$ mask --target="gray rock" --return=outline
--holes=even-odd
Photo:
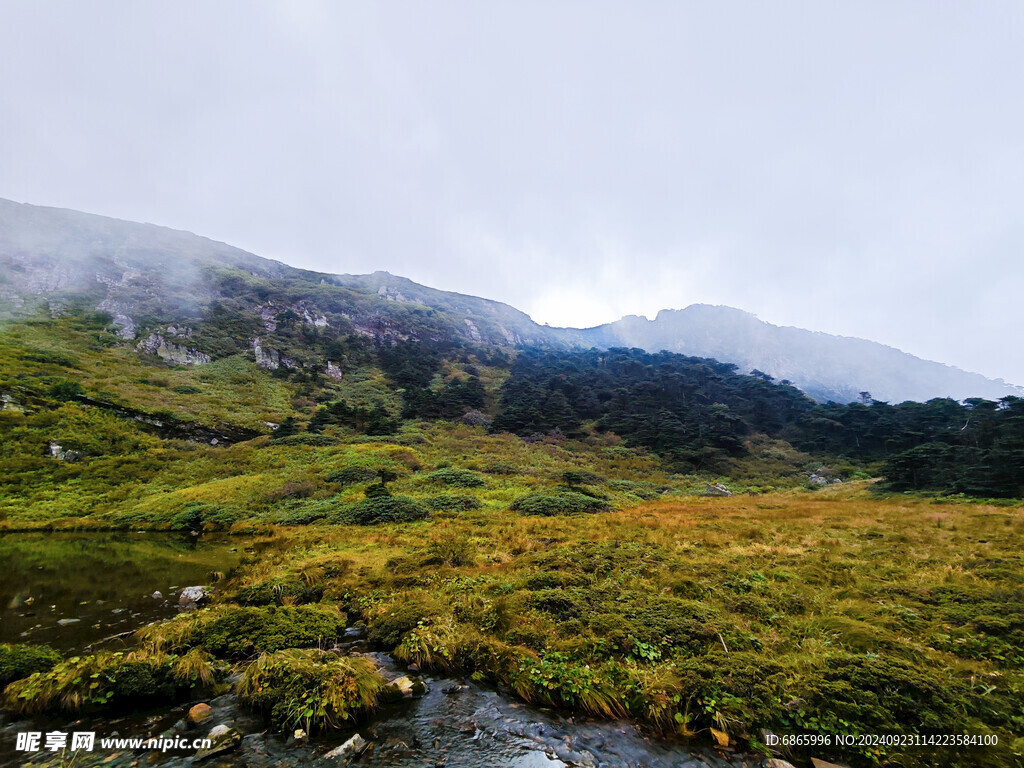
[[[734,496],[733,495],[732,491],[722,484],[718,483],[714,484],[707,484],[705,490],[702,495],[705,496],[728,497]]]
[[[194,762],[199,762],[220,755],[238,748],[242,742],[242,734],[234,728],[222,724],[214,727],[208,734],[211,744],[210,748],[201,749],[195,754]]]
[[[78,618],[65,618],[57,620],[58,625],[63,626],[79,622],[81,620]]]
[[[354,757],[359,755],[366,750],[368,743],[361,735],[357,733],[344,743],[338,747],[330,751],[324,755],[324,759],[332,759],[339,758]]]
[[[182,589],[179,598],[179,604],[185,605],[192,604],[197,604],[209,599],[209,595],[208,588],[204,586],[190,586]]]
[[[158,357],[170,364],[193,365],[203,365],[211,362],[210,356],[193,347],[188,347],[167,341],[162,334],[153,333],[138,343],[136,349],[141,352]]]
[[[792,764],[787,761],[777,758],[769,758],[761,763],[762,768],[795,768]]]
[[[151,597],[154,599],[163,599],[163,594],[158,590],[152,593]]]

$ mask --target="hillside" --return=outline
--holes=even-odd
[[[700,305],[660,312],[654,321],[634,316],[590,329],[551,328],[534,323],[526,314],[499,302],[429,288],[381,271],[368,275],[335,275],[298,269],[190,233],[76,212],[0,200],[0,318],[26,317],[42,305],[55,315],[72,305],[108,312],[121,338],[171,363],[201,364],[247,350],[260,366],[334,369],[341,361],[320,359],[309,350],[309,337],[342,337],[355,334],[378,340],[448,340],[502,348],[539,347],[552,349],[634,347],[653,352],[664,350],[736,364],[740,372],[758,370],[793,384],[817,400],[854,401],[866,390],[876,399],[891,402],[976,396],[994,399],[1024,393],[1019,387],[920,359],[874,342],[770,325],[741,310]]]

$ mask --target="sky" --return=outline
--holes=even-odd
[[[337,273],[392,272],[431,286],[504,301],[551,325],[585,326],[702,302],[739,307],[772,323],[871,339],[932,359],[1024,385],[1024,79],[1024,3],[1012,2],[647,1],[367,2],[180,0],[175,2],[0,0],[0,197],[186,229],[297,266]]]

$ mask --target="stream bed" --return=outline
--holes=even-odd
[[[47,718],[15,721],[4,715],[0,721],[0,766],[61,764],[53,753],[15,751],[18,732],[96,732],[96,749],[65,765],[146,766],[185,766],[194,763],[195,750],[162,751],[100,748],[101,738],[204,737],[214,727],[225,724],[244,734],[239,748],[198,763],[205,766],[270,766],[346,765],[458,768],[560,768],[568,765],[601,768],[755,768],[762,759],[651,738],[628,722],[590,720],[532,707],[510,695],[465,679],[422,675],[427,690],[422,696],[386,705],[358,729],[309,740],[269,733],[261,717],[240,706],[232,693],[207,701],[213,713],[202,725],[189,727],[185,718],[194,702],[116,717],[88,715],[76,720]],[[125,649],[135,628],[178,613],[177,593],[186,586],[210,584],[212,572],[228,572],[259,540],[222,536],[191,537],[145,533],[88,534],[36,533],[0,535],[0,642],[48,643],[67,655],[97,648]],[[386,654],[376,653],[364,644],[360,630],[351,627],[341,647],[347,652],[369,655],[389,680],[410,673]],[[325,757],[357,733],[368,742],[357,758]]]

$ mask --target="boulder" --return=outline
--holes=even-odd
[[[847,768],[844,766],[816,758],[811,757],[811,761],[813,768]]]
[[[769,758],[761,763],[762,768],[796,768],[792,764],[785,760],[777,758]]]
[[[209,599],[209,595],[208,588],[204,586],[190,586],[182,589],[179,596],[179,604],[185,605],[190,604],[197,604]]]
[[[188,722],[193,725],[197,725],[212,716],[213,710],[207,703],[199,703],[190,708],[187,717]]]
[[[733,494],[731,490],[721,483],[717,483],[715,484],[707,484],[704,493],[701,495],[708,496],[731,497]]]
[[[158,590],[152,593],[151,597],[154,599],[163,599],[163,594]]]
[[[366,750],[368,742],[357,733],[344,743],[338,747],[326,753],[323,757],[328,760],[338,758],[356,757]]]

